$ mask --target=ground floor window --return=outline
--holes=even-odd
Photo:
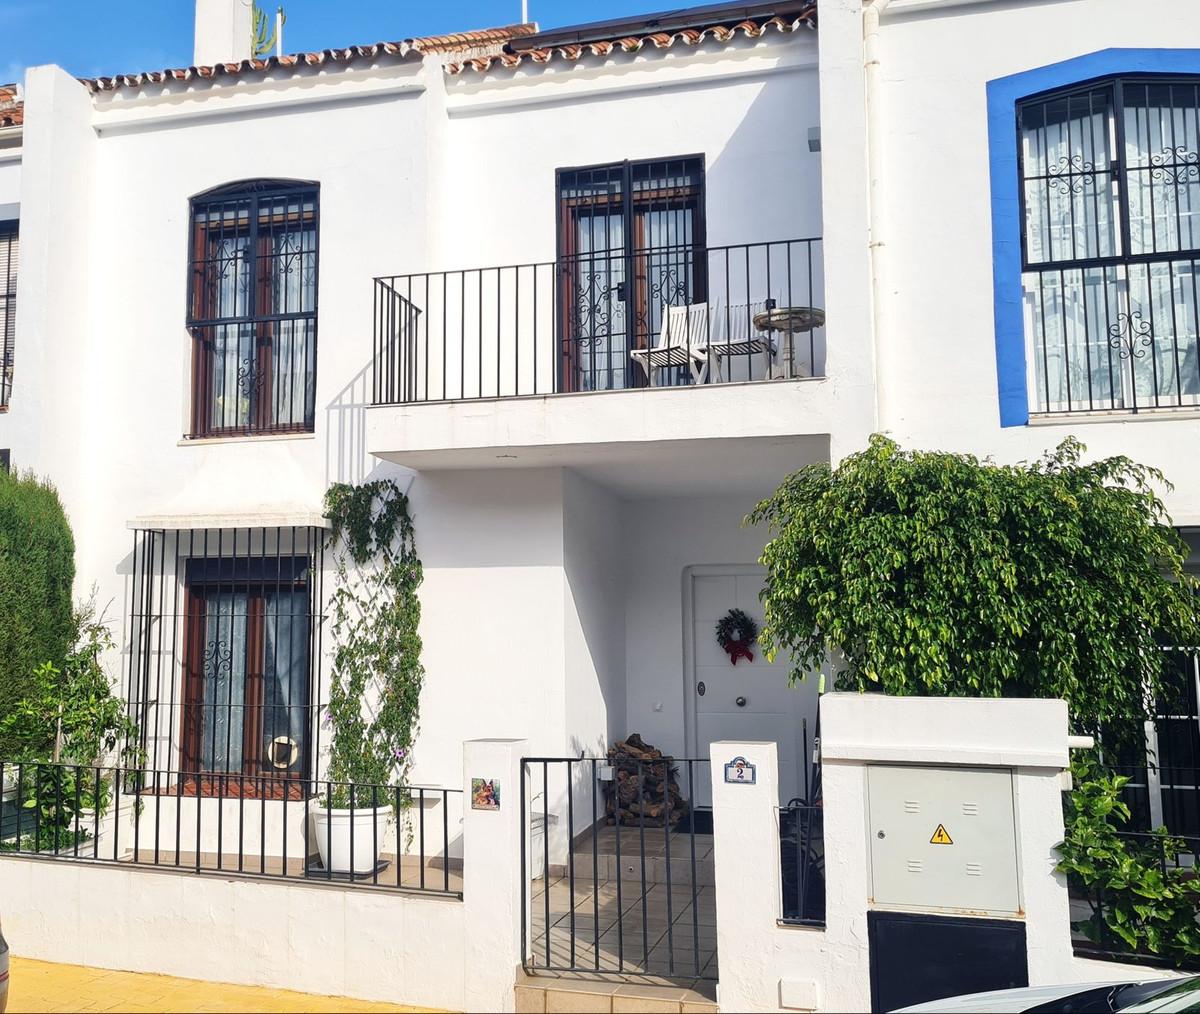
[[[187,577],[186,652],[181,771],[193,773],[202,790],[212,791],[213,776],[241,792],[257,796],[256,783],[264,776],[295,779],[307,771],[310,666],[309,661],[309,595],[306,583],[307,562],[301,558],[279,558],[275,585],[254,581],[244,560],[191,561]],[[233,564],[240,562],[242,574],[233,573]]]
[[[317,661],[322,627],[321,601],[322,529],[290,527],[259,529],[142,531],[135,544],[130,625],[129,709],[135,723],[148,791],[258,798],[302,798],[309,793],[320,734],[321,686]]]

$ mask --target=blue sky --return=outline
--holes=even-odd
[[[26,66],[55,62],[77,76],[87,77],[191,64],[193,0],[0,0],[0,82],[19,81]],[[282,0],[288,20],[285,32],[285,48],[289,53],[516,23],[520,18],[520,0],[311,0]],[[529,0],[530,18],[546,28],[683,6],[673,0]],[[280,0],[261,0],[262,6],[273,11]]]

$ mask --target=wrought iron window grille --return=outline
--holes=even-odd
[[[1026,331],[1030,349],[1029,376],[1035,414],[1102,411],[1134,413],[1149,409],[1200,408],[1200,104],[1200,77],[1173,78],[1141,75],[1095,81],[1021,102],[1017,114],[1023,227],[1021,240]]]
[[[312,431],[314,425],[317,334],[319,191],[317,184],[262,180],[223,187],[192,198],[189,255],[188,329],[192,340],[192,401],[189,437],[212,437]]]

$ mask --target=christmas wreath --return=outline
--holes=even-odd
[[[754,619],[742,610],[734,608],[728,611],[718,622],[716,626],[717,641],[725,652],[730,656],[731,664],[736,664],[739,657],[743,657],[750,661],[754,661],[754,655],[750,649],[757,639],[758,627]]]

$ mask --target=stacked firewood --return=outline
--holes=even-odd
[[[606,753],[613,770],[613,779],[604,783],[607,824],[660,826],[668,819],[674,827],[688,812],[688,802],[682,798],[677,779],[677,768],[665,760],[662,752],[646,743],[639,734],[635,733],[617,742]]]

